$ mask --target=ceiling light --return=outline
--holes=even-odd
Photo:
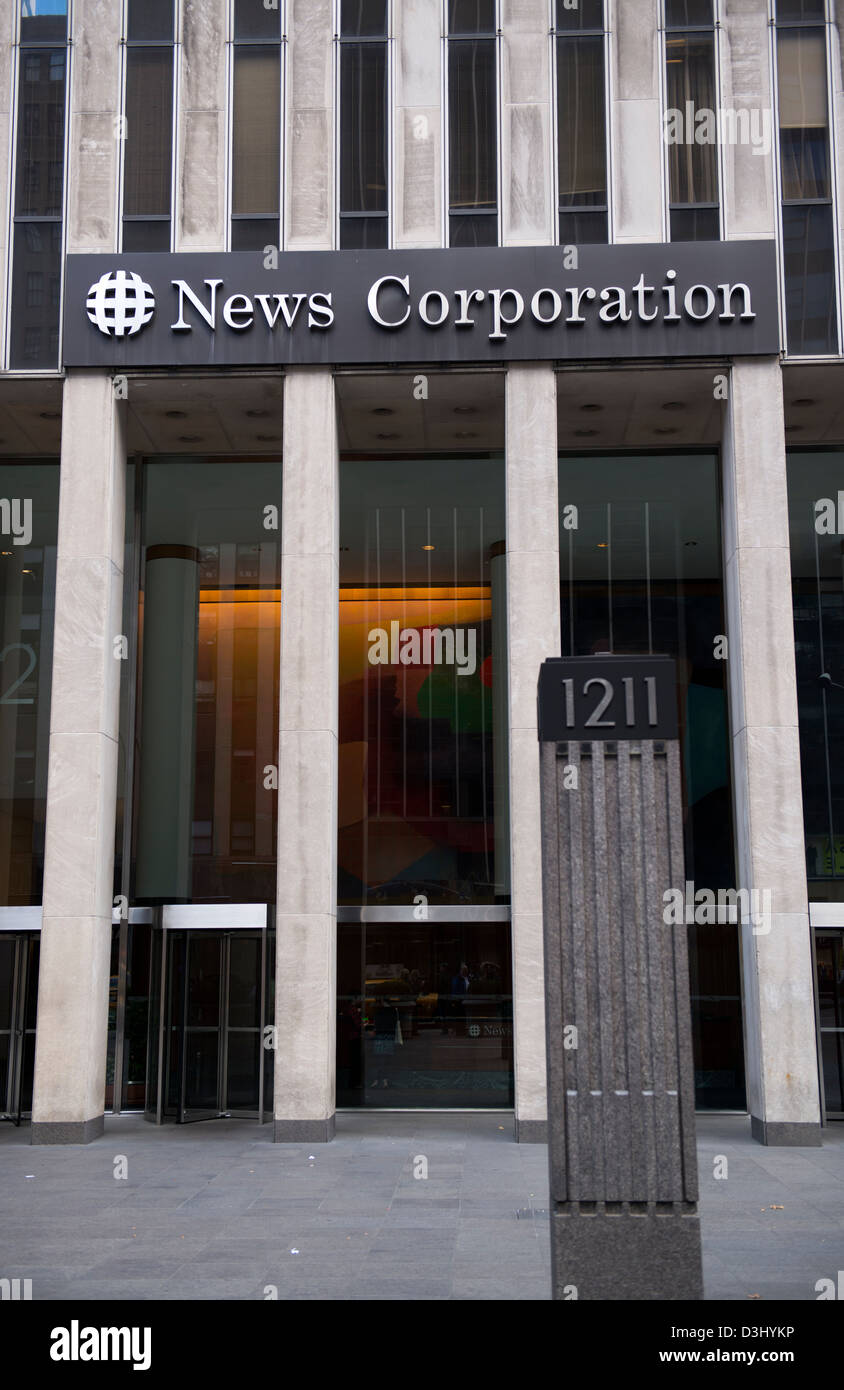
[[[258,433],[255,437],[257,441],[264,442],[280,442],[281,436],[277,434]]]
[[[397,432],[379,432],[375,437],[380,440],[393,440],[398,439],[402,436]]]
[[[189,443],[197,443],[202,441],[202,437],[197,435],[180,435],[178,438],[180,442]]]
[[[474,439],[478,438],[478,432],[474,431],[456,431],[453,438],[460,440]]]
[[[460,415],[473,415],[478,413],[478,408],[473,405],[458,405],[453,408],[453,413]]]
[[[381,406],[383,407],[377,407],[372,409],[371,414],[378,416],[391,416],[396,412],[391,408]]]
[[[246,417],[252,419],[267,418],[270,414],[270,410],[255,408],[253,409],[247,409],[245,412]]]
[[[603,410],[603,405],[598,403],[590,402],[581,405],[579,408],[582,412],[591,413],[599,412]]]
[[[685,409],[687,405],[683,402],[674,400],[663,403],[661,408],[666,411],[681,411]]]
[[[431,544],[427,544],[422,546],[422,551],[433,551],[435,548],[435,546]]]
[[[44,420],[57,420],[61,419],[61,411],[42,411],[40,414],[40,418]]]
[[[596,436],[599,432],[595,429],[590,429],[581,428],[573,431],[574,436],[580,438]]]
[[[653,432],[657,435],[664,436],[676,435],[679,431],[676,427],[655,427]]]
[[[790,403],[794,406],[801,408],[805,408],[813,406],[817,404],[816,400],[812,398],[799,398]]]
[[[182,419],[187,418],[187,412],[177,409],[172,409],[164,412],[167,419]]]

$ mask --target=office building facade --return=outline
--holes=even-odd
[[[276,1140],[330,1140],[337,1109],[490,1109],[513,1115],[518,1141],[545,1137],[545,1035],[536,681],[547,655],[667,653],[676,660],[687,884],[681,908],[666,898],[665,930],[688,931],[697,1105],[747,1113],[760,1143],[813,1145],[844,1108],[844,804],[844,631],[843,6],[835,0],[44,0],[0,0],[0,325],[0,1114],[31,1124],[33,1143],[84,1143],[101,1133],[106,1111],[138,1111],[157,1124],[231,1114],[273,1124]],[[613,997],[635,960],[586,961],[583,988]],[[595,844],[583,872],[601,872]]]

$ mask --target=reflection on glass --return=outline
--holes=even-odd
[[[691,456],[561,457],[559,469],[562,650],[574,656],[596,653],[667,654],[676,659],[679,690],[680,740],[683,758],[683,796],[686,875],[697,887],[726,888],[735,884],[725,662],[716,658],[713,635],[724,631],[717,457],[709,453]],[[704,1108],[741,1108],[744,1103],[743,1053],[737,936],[734,927],[713,925],[689,930],[689,941],[697,1104]],[[577,505],[578,529],[566,527],[564,507]]]
[[[436,924],[418,922],[411,925],[338,925],[337,1104],[351,1106],[418,1108],[503,1108],[513,1105],[513,1032],[510,933],[509,923]]]
[[[600,36],[557,40],[559,203],[561,211],[578,208],[607,207],[603,40]]]
[[[154,461],[146,465],[143,543],[141,730],[137,767],[137,821],[135,831],[135,902],[275,901],[277,793],[265,770],[276,763],[280,622],[280,569],[278,532],[264,528],[265,508],[279,503],[281,471],[279,463],[202,460]]]
[[[821,1034],[821,1058],[827,1115],[844,1116],[844,932],[815,933],[817,969],[818,1009]]]
[[[278,214],[280,181],[280,50],[277,45],[251,48],[237,47],[234,56],[232,178],[232,214]]]
[[[58,462],[24,463],[0,461],[0,689],[0,906],[40,904],[42,894],[52,655],[54,619],[59,475]]]
[[[810,452],[787,452],[792,585],[804,824],[810,899],[819,901],[844,898],[844,690],[838,688],[844,684],[844,579],[838,509],[839,490],[844,489],[844,455],[841,451],[821,450]]]
[[[497,206],[496,71],[495,41],[490,38],[476,41],[454,41],[449,44],[449,203],[451,210],[493,208]]]
[[[481,458],[405,460],[344,460],[341,470],[340,732],[338,890],[340,903],[411,903],[416,893],[446,904],[507,901],[506,853],[498,851],[496,779],[506,788],[505,726],[495,723],[495,708],[503,712],[505,653],[495,631],[495,615],[503,613],[503,467],[499,456]]]
[[[717,136],[714,113],[716,108],[715,89],[714,37],[710,35],[670,35],[666,36],[667,106],[670,111],[681,113],[683,138],[668,143],[671,204],[718,203],[717,168]],[[708,128],[703,113],[711,113]],[[688,113],[694,110],[690,131]],[[707,137],[703,143],[698,143],[698,137]]]

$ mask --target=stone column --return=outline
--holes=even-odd
[[[331,0],[288,0],[287,122],[286,133],[285,205],[286,248],[292,250],[331,249],[334,242],[334,206],[333,17]]]
[[[772,109],[773,101],[767,0],[724,0],[725,20],[719,31],[721,92],[721,104],[724,109],[747,110],[750,114],[750,132],[758,136],[757,142],[738,141],[720,146],[719,155],[722,166],[726,236],[731,239],[775,236],[778,217],[773,175],[772,148],[776,140],[776,116]]]
[[[501,189],[503,245],[554,243],[554,214],[552,206],[550,69],[549,16],[546,0],[502,0],[502,149],[501,153],[502,183]]]
[[[315,1143],[333,1138],[335,1102],[336,937],[336,883],[339,623],[338,450],[332,371],[325,368],[290,368],[285,381],[283,445],[281,654],[276,979],[275,1140]]]
[[[612,79],[611,92],[613,239],[617,242],[663,242],[664,204],[664,159],[660,86],[660,47],[657,0],[611,0],[610,10]]]
[[[442,6],[439,0],[404,0],[393,9],[395,31],[395,123],[394,127],[395,203],[395,226],[393,244],[397,247],[438,247],[442,245],[442,193],[443,177],[441,64],[442,60]]]
[[[755,921],[745,911],[741,929],[744,1022],[748,1099],[754,1138],[765,1144],[820,1145],[817,1051],[814,1024],[813,975],[806,879],[791,585],[781,369],[776,359],[737,362],[732,369],[723,438],[724,550],[730,708],[738,886],[758,895],[750,904]]]
[[[121,92],[120,67],[121,7],[110,0],[76,0],[73,9],[73,43],[69,51],[71,77],[68,176],[68,252],[114,251],[117,245],[116,196],[121,134]]]
[[[518,1141],[544,1142],[546,1134],[546,1078],[539,754],[537,734],[536,685],[540,666],[545,657],[561,655],[560,629],[556,385],[554,370],[544,364],[514,364],[508,369],[506,396],[506,507],[509,747],[515,1078],[515,1134]]]
[[[111,377],[103,372],[69,372],[64,387],[62,444],[42,926],[32,1126],[33,1144],[87,1143],[103,1131],[118,750],[120,660],[115,657],[115,638],[121,633],[125,508],[125,403],[115,402]]]
[[[183,0],[180,55],[181,59],[177,139],[178,177],[175,250],[185,252],[222,250],[227,242],[225,225],[227,158],[226,42],[228,0]]]

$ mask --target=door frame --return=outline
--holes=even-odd
[[[0,1098],[0,1120],[8,1121],[18,1127],[23,1117],[31,1115],[31,1111],[22,1108],[22,1093],[26,1032],[31,1031],[27,1027],[26,1007],[28,997],[31,947],[35,939],[40,939],[40,931],[30,930],[0,932],[0,941],[11,941],[13,948],[12,975],[12,992],[10,1012],[9,1045],[9,1065],[5,1095]],[[37,1006],[36,1002],[36,1026],[37,1022]]]

